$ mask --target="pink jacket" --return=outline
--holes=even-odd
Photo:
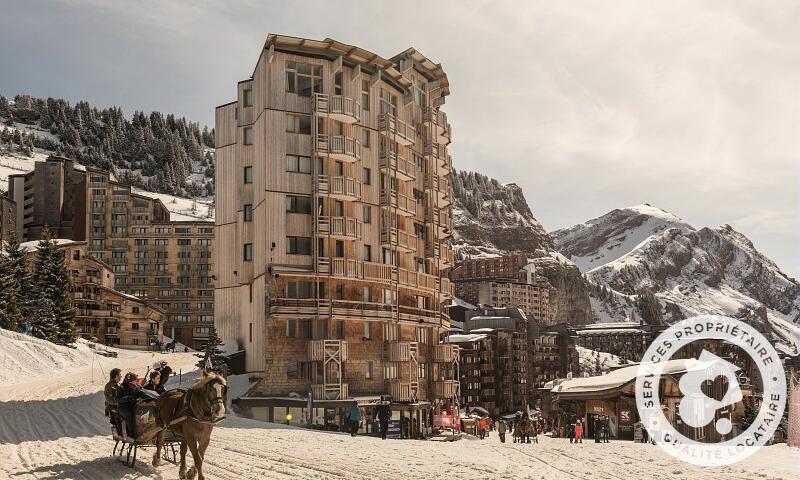
[[[581,424],[576,424],[575,429],[575,438],[582,438],[583,434],[583,425]]]

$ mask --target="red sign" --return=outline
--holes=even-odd
[[[459,429],[460,425],[460,421],[459,416],[451,415],[433,415],[433,426],[454,429]]]

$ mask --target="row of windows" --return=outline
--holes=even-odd
[[[136,246],[145,246],[150,245],[150,239],[142,239],[138,238],[133,240]],[[160,246],[168,246],[171,239],[154,239],[153,245]],[[180,246],[187,246],[192,244],[192,239],[174,239],[176,244]],[[212,242],[212,239],[197,239],[197,245],[206,246],[210,246]]]

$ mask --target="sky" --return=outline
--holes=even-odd
[[[50,0],[0,1],[0,94],[13,97],[17,93],[87,100],[98,107],[120,105],[129,116],[135,110],[171,112],[212,126],[214,106],[234,100],[236,82],[250,76],[268,32],[319,39],[330,37],[389,57],[411,46],[445,67],[452,91],[444,108],[453,127],[452,153],[455,168],[478,171],[521,186],[535,215],[549,231],[579,223],[619,207],[647,203],[671,211],[697,228],[731,224],[790,275],[800,278],[800,3],[794,1],[680,0],[465,1],[174,1]]]

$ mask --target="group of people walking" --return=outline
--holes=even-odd
[[[583,443],[582,441],[588,432],[586,431],[590,424],[579,418],[575,415],[572,415],[569,422],[566,427],[566,435],[569,439],[571,443]],[[609,417],[605,415],[597,415],[591,422],[595,443],[609,443],[610,433],[610,424]]]
[[[131,437],[136,437],[135,409],[138,400],[153,400],[165,392],[165,387],[173,370],[165,362],[160,362],[153,365],[153,370],[148,372],[147,379],[141,378],[134,372],[128,372],[123,379],[122,372],[119,368],[114,368],[110,371],[109,380],[104,387],[105,413],[111,423],[117,430],[119,434]]]

